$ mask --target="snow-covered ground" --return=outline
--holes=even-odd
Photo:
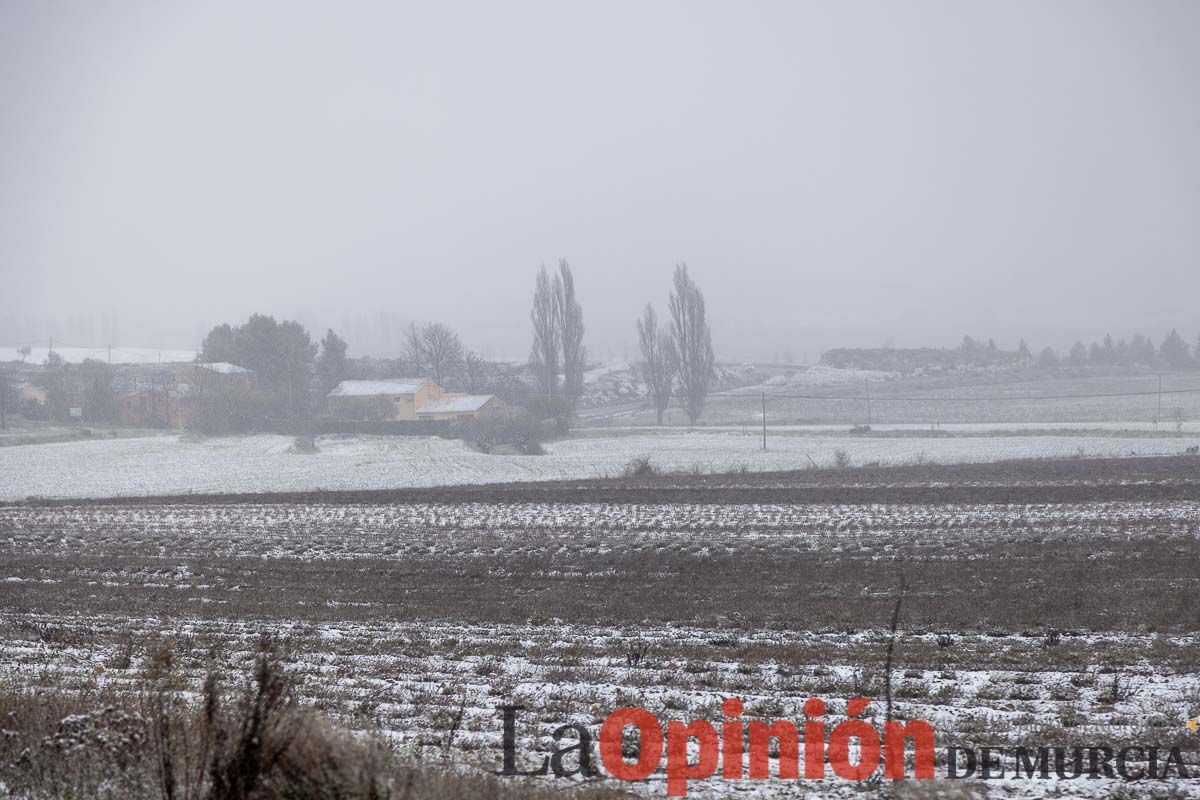
[[[926,423],[876,423],[869,426],[872,434],[899,434],[921,436],[966,436],[1008,434],[1048,434],[1057,432],[1076,433],[1084,432],[1123,433],[1134,435],[1161,433],[1200,434],[1200,420],[1163,421],[1156,426],[1152,420],[1126,420],[1122,421],[1068,422],[1012,422],[944,423],[933,425]],[[851,433],[851,426],[844,424],[779,424],[769,423],[767,436],[790,435],[845,435]],[[630,433],[645,433],[660,432],[662,428],[650,425],[626,425],[604,426],[574,428],[576,435],[611,435],[615,432]],[[762,434],[758,422],[747,422],[743,424],[702,425],[703,432],[733,432]]]
[[[123,347],[111,347],[111,363],[140,364],[190,362],[195,360],[197,353],[192,350]],[[88,359],[108,361],[110,357],[109,347],[82,347],[56,346],[53,351],[69,363],[79,363]],[[29,354],[23,357],[18,351],[18,346],[0,346],[0,362],[17,361],[23,360],[30,364],[42,364],[48,356],[50,349],[46,346],[32,346]]]
[[[793,469],[833,465],[836,451],[844,451],[851,464],[964,463],[1035,457],[1170,455],[1200,443],[1200,436],[1140,437],[1123,434],[1048,435],[1025,434],[923,437],[863,437],[844,434],[770,435],[765,453],[757,431],[668,431],[586,436],[550,443],[544,456],[482,455],[459,441],[427,437],[319,437],[317,454],[293,454],[289,436],[257,435],[204,439],[173,435],[18,445],[0,449],[0,498],[12,500],[32,496],[87,497],[197,493],[369,489],[617,476],[632,459],[645,456],[664,470],[697,470],[702,472]]]
[[[442,621],[251,622],[198,617],[131,618],[82,616],[24,618],[28,625],[0,645],[0,678],[22,686],[53,676],[115,691],[135,689],[138,664],[119,666],[121,641],[186,641],[200,644],[175,656],[172,677],[198,687],[214,664],[200,660],[205,652],[221,652],[220,668],[252,669],[264,641],[287,641],[281,659],[303,702],[317,705],[349,727],[371,726],[411,753],[438,753],[450,719],[461,718],[454,755],[457,764],[490,772],[500,765],[502,727],[497,698],[507,698],[528,711],[515,731],[519,753],[530,760],[563,746],[549,734],[562,721],[585,727],[595,741],[602,721],[616,708],[633,705],[648,709],[658,720],[721,720],[721,703],[730,696],[743,700],[747,720],[803,722],[807,697],[820,695],[827,702],[826,724],[831,728],[847,719],[848,699],[873,680],[856,659],[887,646],[887,631],[743,631],[686,626],[474,625]],[[1068,747],[1068,736],[1086,720],[1091,743],[1124,742],[1133,724],[1144,723],[1139,744],[1153,732],[1180,731],[1200,687],[1197,673],[1130,668],[1122,673],[1096,666],[1077,671],[1049,668],[1042,636],[952,635],[948,653],[989,653],[1003,668],[912,668],[897,673],[897,717],[927,721],[933,728],[938,756],[947,744],[984,741],[991,747]],[[882,794],[828,772],[823,780],[724,780],[717,775],[689,782],[689,797],[821,798],[1196,797],[1194,780],[1178,777],[1130,784],[1117,778],[1014,777],[999,780],[963,779],[945,784],[906,783],[913,791]],[[1194,637],[1111,633],[1074,637],[1056,648],[1086,647],[1096,653],[1193,648]],[[662,767],[649,781],[619,785],[641,797],[664,796]],[[901,633],[901,649],[938,649],[935,633]],[[877,730],[883,725],[883,702],[875,699],[862,717]],[[191,591],[190,575],[176,573],[160,577],[160,588],[182,585]],[[73,645],[37,640],[27,630],[53,629]],[[1130,759],[1131,768],[1146,769],[1144,749]],[[796,654],[824,653],[821,661],[796,660]],[[645,656],[632,665],[625,654],[640,648]],[[736,642],[737,649],[714,650],[713,643]],[[738,659],[737,652],[759,653],[755,661]],[[546,777],[550,785],[569,786],[564,780]]]
[[[898,377],[897,373],[883,371],[833,367],[819,364],[806,367],[798,367],[784,374],[778,374],[756,387],[748,387],[749,390],[769,390],[781,387],[800,387],[805,388],[833,386],[851,384],[860,384],[864,381],[880,382]]]

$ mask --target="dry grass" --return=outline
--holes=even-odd
[[[563,788],[500,781],[490,776],[407,763],[378,737],[341,731],[319,714],[294,702],[288,679],[271,658],[259,659],[253,679],[239,693],[223,693],[215,676],[210,676],[197,703],[177,690],[169,669],[131,692],[108,689],[81,693],[65,686],[47,691],[0,686],[0,783],[13,797],[66,799],[105,798],[174,800],[499,800],[563,798]],[[601,799],[628,796],[612,789],[591,787],[574,791],[575,796]]]

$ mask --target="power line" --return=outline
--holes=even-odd
[[[815,400],[863,401],[886,402],[896,401],[911,402],[1006,402],[1133,397],[1141,397],[1163,395],[1193,394],[1200,393],[1200,388],[1154,391],[1072,394],[1021,396],[1006,395],[961,397],[939,396],[844,395],[766,394],[767,398]],[[738,397],[753,398],[757,392],[753,393],[736,391],[708,393],[708,397]]]

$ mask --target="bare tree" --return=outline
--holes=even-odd
[[[559,363],[559,327],[558,294],[544,265],[538,275],[531,313],[531,320],[533,327],[533,343],[530,358],[530,365],[542,393],[546,395],[557,394]]]
[[[658,330],[657,316],[651,304],[646,305],[642,317],[637,320],[638,339],[642,356],[641,371],[656,412],[657,424],[662,425],[664,411],[669,404],[674,380],[675,368],[675,350],[669,332]]]
[[[428,323],[422,329],[423,350],[431,380],[440,385],[461,374],[464,360],[462,345],[458,336],[450,327],[442,323]]]
[[[464,367],[464,350],[457,334],[448,326],[442,323],[434,322],[419,326],[414,323],[410,325],[406,335],[404,358],[415,376],[427,377],[439,385],[461,375]]]
[[[676,266],[674,274],[674,287],[669,300],[672,322],[672,337],[674,346],[681,402],[691,424],[694,425],[701,415],[714,371],[714,358],[710,330],[706,320],[705,302],[701,291],[689,277],[686,264],[682,263]]]
[[[422,375],[426,370],[427,359],[425,354],[423,337],[420,329],[414,321],[405,333],[405,343],[402,357],[407,363],[407,368],[414,377]]]
[[[554,279],[554,287],[557,298],[558,322],[558,337],[561,347],[564,378],[564,391],[569,406],[572,412],[582,392],[586,353],[583,343],[584,325],[581,307],[576,298],[572,272],[567,261],[563,258],[559,263],[559,270]]]

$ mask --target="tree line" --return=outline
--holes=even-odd
[[[660,330],[657,313],[649,303],[635,323],[641,359],[638,368],[659,423],[674,397],[693,425],[701,416],[715,373],[715,358],[703,293],[690,276],[685,262],[675,266],[672,288],[668,299],[669,325]],[[539,393],[530,402],[543,406],[562,422],[573,416],[583,391],[586,351],[583,342],[584,326],[582,309],[576,296],[574,278],[569,264],[564,258],[552,274],[544,266],[537,275],[530,316],[533,340],[529,362]]]
[[[1081,341],[1076,341],[1066,354],[1061,356],[1051,347],[1043,348],[1037,359],[1037,365],[1048,368],[1062,365],[1075,367],[1084,366],[1136,366],[1155,367],[1176,370],[1192,370],[1200,368],[1200,336],[1194,351],[1176,329],[1172,329],[1157,347],[1151,340],[1139,333],[1127,340],[1123,338],[1115,341],[1111,335],[1107,335],[1100,341],[1093,341],[1088,347]]]
[[[69,364],[57,352],[50,352],[37,375],[36,385],[45,392],[45,405],[22,402],[13,374],[7,369],[0,366],[0,429],[7,429],[9,415],[18,409],[26,416],[64,421],[76,418],[83,422],[106,423],[118,422],[119,416],[119,395],[114,368],[106,362],[88,358],[76,365]],[[78,417],[73,417],[72,408],[78,409]]]
[[[1016,351],[1001,351],[991,338],[985,343],[965,335],[958,349],[962,363],[973,365],[1012,362],[1021,367],[1037,366],[1041,368],[1098,366],[1111,367],[1149,367],[1183,371],[1200,369],[1200,336],[1193,350],[1176,329],[1172,329],[1157,346],[1141,332],[1129,338],[1114,339],[1110,334],[1088,344],[1079,339],[1062,355],[1051,346],[1044,347],[1035,358],[1024,338],[1020,340]]]
[[[1128,338],[1114,339],[1110,334],[1088,345],[1079,340],[1063,353],[1048,345],[1035,354],[1025,339],[1021,339],[1015,350],[1001,349],[994,340],[964,336],[957,348],[892,348],[836,348],[824,351],[820,361],[832,367],[867,369],[905,373],[920,371],[954,371],[964,368],[1024,369],[1031,368],[1044,369],[1091,367],[1148,368],[1181,371],[1200,369],[1200,338],[1192,349],[1177,330],[1172,329],[1158,345],[1141,333]]]
[[[562,432],[568,428],[583,394],[587,357],[584,316],[571,265],[563,258],[553,271],[544,266],[537,272],[530,312],[531,346],[525,379],[465,348],[458,334],[443,322],[411,323],[405,333],[402,351],[393,359],[350,359],[348,342],[331,328],[316,342],[301,323],[255,312],[240,324],[218,323],[204,336],[197,361],[203,364],[229,363],[253,373],[253,380],[201,379],[187,388],[198,411],[195,426],[214,433],[249,429],[266,420],[300,422],[320,413],[322,401],[338,383],[349,378],[426,377],[445,388],[489,391],[530,410],[538,419],[554,419]],[[714,376],[715,361],[703,294],[682,263],[676,266],[668,302],[669,320],[661,331],[654,307],[648,304],[636,324],[642,359],[637,368],[659,419],[675,397],[691,422],[699,420]],[[88,418],[116,421],[119,412],[112,368],[101,362],[85,362],[74,371],[53,352],[39,381],[49,389],[54,418],[66,417],[67,381],[72,378],[75,395],[84,392]],[[13,383],[5,375],[0,375],[0,425],[5,411],[14,405]]]
[[[449,389],[488,390],[528,409],[540,419],[554,419],[562,433],[569,427],[583,395],[587,358],[583,312],[570,262],[561,258],[553,271],[542,265],[535,277],[533,298],[529,313],[530,347],[527,368],[532,391],[520,380],[465,347],[453,328],[442,323],[409,324],[400,359],[384,362],[384,373],[426,377]],[[314,385],[320,398],[347,377],[374,377],[347,359],[347,342],[330,329],[318,345],[311,342],[303,326],[257,314],[241,326],[217,325],[204,340],[200,361],[227,361],[255,372],[270,401],[268,410],[281,411],[293,419],[312,412],[301,386]],[[642,356],[640,372],[659,419],[675,397],[692,423],[700,419],[714,375],[715,360],[703,294],[689,275],[686,264],[676,265],[668,307],[671,323],[660,332],[654,307],[648,305],[636,325]]]

